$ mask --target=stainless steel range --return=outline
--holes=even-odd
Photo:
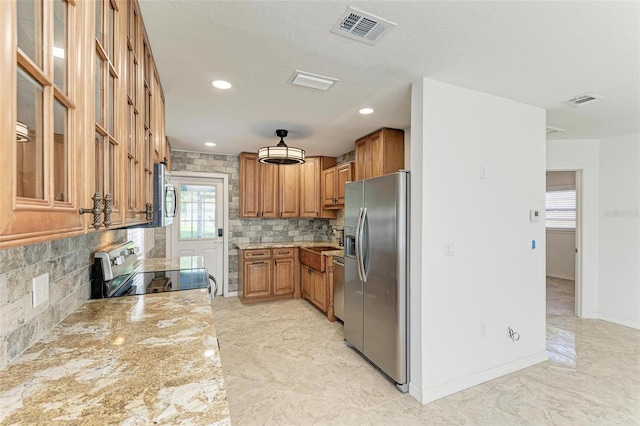
[[[93,299],[145,294],[203,288],[207,288],[213,299],[216,288],[215,278],[209,274],[203,266],[201,258],[193,257],[170,259],[151,259],[139,260],[138,251],[133,242],[129,241],[125,243],[111,246],[95,253],[91,294]]]

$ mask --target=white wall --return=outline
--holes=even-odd
[[[640,133],[600,140],[600,246],[599,257],[600,261],[599,274],[599,318],[635,328],[640,328],[640,237]]]
[[[411,187],[410,240],[410,267],[409,276],[410,280],[409,311],[410,315],[409,324],[410,341],[409,354],[409,375],[410,381],[409,392],[417,401],[422,401],[422,355],[425,351],[422,339],[422,243],[423,240],[422,221],[423,200],[422,195],[423,166],[422,162],[423,150],[422,143],[423,123],[422,116],[423,106],[422,79],[412,84],[411,111],[411,131],[408,144],[405,138],[405,153],[410,152],[409,158],[405,156],[405,165],[408,162],[411,173],[410,183]]]
[[[412,184],[421,186],[420,211],[412,212],[419,218],[421,229],[420,261],[412,254],[412,299],[416,285],[420,285],[421,311],[417,315],[412,310],[412,320],[420,320],[421,402],[427,402],[547,359],[545,348],[545,237],[544,222],[529,223],[529,209],[544,209],[545,175],[545,111],[528,105],[427,79],[414,83],[412,97]],[[520,341],[512,342],[508,335],[508,326],[520,333]],[[444,243],[453,243],[454,256],[443,256]],[[486,178],[481,178],[481,166],[486,170]],[[537,241],[537,249],[531,249],[532,240]],[[419,165],[421,176],[414,173]],[[417,226],[412,214],[412,227]]]
[[[580,205],[578,208],[581,214],[579,219],[582,235],[577,238],[577,247],[582,255],[582,266],[578,268],[579,278],[582,284],[576,293],[578,305],[578,314],[584,318],[598,318],[598,283],[599,249],[599,144],[599,140],[548,140],[547,144],[547,170],[579,170],[578,190],[582,189],[578,201]]]

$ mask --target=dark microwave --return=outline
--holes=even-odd
[[[175,187],[171,182],[171,176],[165,164],[159,163],[154,165],[153,209],[153,218],[151,223],[146,226],[155,227],[164,227],[173,223],[173,219],[176,215],[177,207],[177,195]]]

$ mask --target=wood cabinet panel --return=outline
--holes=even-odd
[[[335,166],[333,168],[322,171],[323,192],[322,201],[324,208],[332,208],[335,203],[336,199],[336,179]]]
[[[259,197],[261,200],[261,208],[260,217],[267,218],[275,218],[279,216],[278,205],[278,166],[258,163],[261,178],[259,182]]]
[[[240,176],[239,183],[239,190],[241,195],[240,200],[240,209],[239,213],[240,217],[258,217],[261,210],[260,205],[260,193],[259,182],[260,180],[258,155],[242,154],[239,159],[239,172]]]
[[[355,180],[361,180],[396,172],[404,167],[404,130],[396,129],[383,128],[356,141],[355,146],[356,161],[355,162]]]
[[[279,259],[274,259],[273,288],[273,295],[293,294],[294,288],[294,271],[295,266],[293,257],[289,258]]]
[[[324,195],[324,177],[323,173],[325,169],[333,167],[336,163],[335,157],[308,157],[303,165],[299,166],[301,169],[301,182],[300,189],[301,211],[300,217],[308,217],[313,218],[317,217],[324,218],[336,218],[336,212],[331,210],[325,209],[322,199]]]
[[[269,296],[271,293],[271,264],[270,260],[252,260],[244,263],[244,273],[245,281],[243,298],[248,298]]]
[[[321,311],[326,312],[327,310],[327,304],[326,295],[327,297],[325,274],[319,272],[311,269],[311,279],[313,290],[313,302]]]
[[[319,190],[321,186],[320,177],[321,172],[320,165],[320,160],[317,158],[307,158],[304,164],[300,165],[300,217],[307,217],[312,218],[319,217],[321,207],[320,203]]]
[[[291,218],[300,217],[300,204],[299,200],[300,194],[300,167],[297,165],[289,165],[287,166],[278,166],[279,172],[279,200],[280,204],[279,209],[279,216],[283,218]]]
[[[345,183],[352,180],[353,168],[353,162],[349,162],[323,171],[323,207],[326,209],[339,209],[344,207],[345,187]]]

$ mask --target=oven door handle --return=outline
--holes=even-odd
[[[213,284],[213,290],[211,285],[209,285],[208,290],[210,295],[210,299],[213,300],[213,299],[217,293],[218,289],[217,281],[216,280],[214,276],[210,274],[208,274],[209,281],[210,280]]]

